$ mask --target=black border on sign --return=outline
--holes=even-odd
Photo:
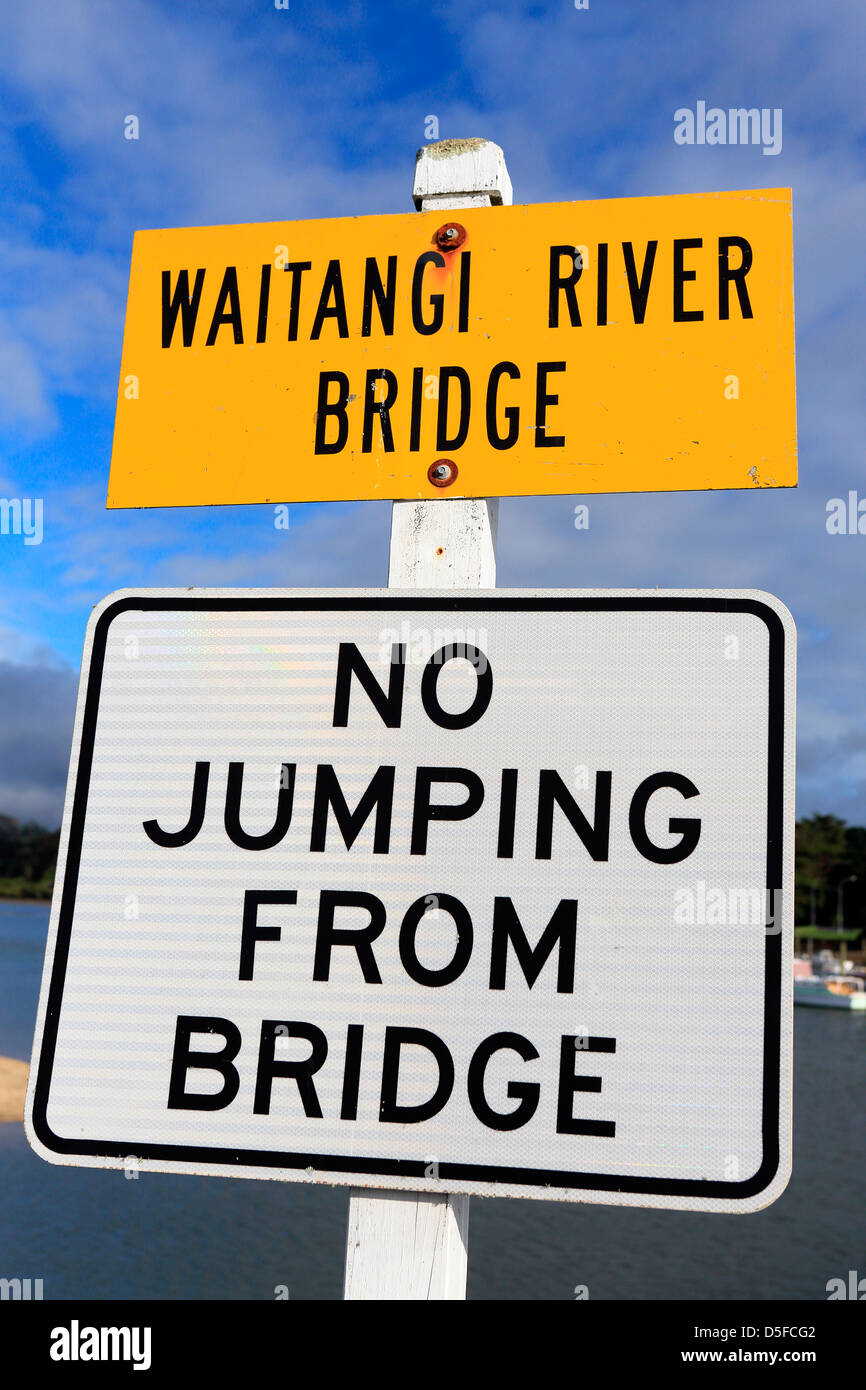
[[[784,820],[785,633],[780,616],[758,599],[662,597],[496,596],[479,594],[450,596],[290,597],[184,598],[124,597],[107,608],[97,621],[86,679],[85,704],[62,888],[62,896],[32,1110],[33,1132],[52,1153],[124,1158],[134,1151],[138,1159],[222,1165],[227,1175],[236,1167],[316,1169],[317,1173],[425,1177],[425,1161],[164,1144],[64,1138],[53,1133],[47,1122],[47,1109],[73,919],[108,628],[117,615],[129,611],[375,611],[379,610],[504,611],[598,611],[751,613],[765,623],[769,634],[766,887],[774,894],[782,887]],[[765,1190],[778,1172],[780,1157],[781,992],[781,932],[765,931],[762,1129],[762,1162],[754,1175],[741,1181],[649,1178],[561,1170],[440,1162],[440,1179],[641,1194],[745,1200]]]

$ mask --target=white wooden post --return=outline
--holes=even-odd
[[[469,1198],[461,1195],[357,1189],[350,1194],[344,1297],[350,1300],[461,1300],[466,1295]],[[446,499],[427,501],[397,501],[392,506],[389,586],[397,588],[494,588],[499,499]],[[512,203],[512,190],[502,150],[490,141],[475,139],[440,141],[418,151],[413,194],[417,210],[450,210]]]

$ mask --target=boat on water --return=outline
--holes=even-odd
[[[810,960],[797,959],[794,963],[794,1004],[866,1012],[866,981],[861,976],[841,970],[813,973],[813,966]]]

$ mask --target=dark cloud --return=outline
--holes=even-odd
[[[33,819],[53,829],[60,824],[71,742],[78,675],[67,667],[19,664],[0,660],[0,811],[23,821]]]

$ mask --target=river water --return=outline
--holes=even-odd
[[[866,1278],[866,1205],[863,1195],[866,1122],[866,1015],[798,1007],[795,1011],[794,1164],[792,1182],[774,1206],[750,1216],[726,1216],[503,1199],[471,1199],[469,1298],[572,1300],[579,1285],[594,1299],[825,1299],[827,1282],[854,1269]],[[280,1287],[293,1299],[339,1299],[341,1290],[348,1195],[345,1188],[143,1173],[133,1181],[119,1171],[67,1169],[45,1163],[33,1154],[19,1124],[0,1124],[0,1277],[42,1278],[45,1299],[272,1299]],[[29,1059],[48,918],[45,905],[0,903],[0,1055]]]

